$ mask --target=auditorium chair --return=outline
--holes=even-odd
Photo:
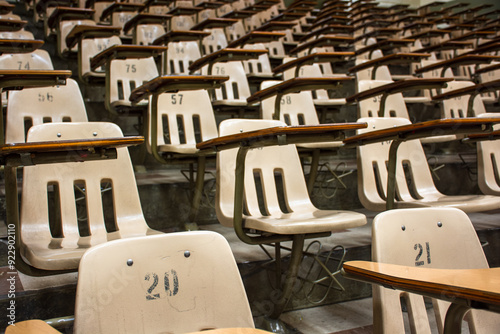
[[[75,307],[75,333],[149,333],[157,332],[183,333],[221,328],[232,328],[237,327],[254,328],[252,315],[238,268],[228,243],[223,236],[214,232],[204,231],[190,231],[118,240],[92,247],[83,256],[80,264]],[[111,289],[110,282],[116,283]]]
[[[25,263],[29,275],[45,275],[77,270],[82,255],[93,246],[116,239],[136,237],[161,233],[148,227],[143,215],[132,166],[127,148],[121,147],[117,149],[117,159],[110,159],[80,162],[50,163],[23,167],[23,189],[30,189],[22,192],[19,230],[20,258],[15,262]],[[32,127],[28,133],[27,142],[51,141],[124,137],[118,126],[112,123],[90,122],[77,123],[47,123]]]
[[[277,278],[280,282],[280,242],[292,241],[290,264],[278,299],[268,315],[271,327],[280,325],[277,320],[284,309],[290,297],[300,263],[303,256],[304,240],[333,232],[357,227],[366,224],[366,219],[364,215],[356,212],[339,210],[320,210],[314,207],[310,200],[298,154],[294,145],[279,145],[270,131],[276,130],[279,138],[279,130],[286,124],[280,121],[267,120],[229,119],[222,122],[220,126],[220,137],[197,145],[201,150],[217,150],[217,172],[216,213],[220,223],[225,226],[234,228],[237,235],[243,242],[256,245],[273,243],[276,248]],[[338,125],[344,129],[350,127],[353,123]],[[344,132],[331,131],[332,138]],[[251,132],[256,130],[262,130],[263,134],[255,133],[254,139]],[[238,138],[230,139],[242,136],[241,141],[250,145],[240,145]],[[284,202],[280,203],[281,190]],[[356,128],[365,124],[355,124]],[[330,278],[334,279],[335,273]]]
[[[469,218],[463,211],[453,208],[415,208],[392,210],[378,214],[374,219],[372,230],[372,261],[384,263],[403,265],[414,267],[449,269],[472,269],[489,267],[480,242]],[[442,333],[445,314],[450,304],[437,299],[432,299],[433,313],[422,296],[415,294],[373,285],[373,315],[374,333],[402,333],[409,330],[413,333],[429,333],[433,330]],[[500,318],[497,314],[485,311],[472,310],[466,317],[471,333],[493,333],[497,331]],[[434,316],[437,327],[431,329],[429,315]],[[406,318],[403,308],[408,314]]]
[[[395,180],[396,198],[393,204],[395,208],[428,207],[453,207],[461,209],[466,212],[478,212],[496,209],[500,208],[500,200],[497,196],[481,195],[445,195],[436,188],[432,179],[431,172],[425,155],[419,139],[400,141],[395,158],[396,168]],[[377,142],[358,146],[357,150],[358,160],[358,196],[364,207],[373,211],[384,211],[387,207],[388,196],[387,183],[389,176],[387,164],[389,160],[389,150],[391,146],[385,142]],[[358,122],[368,122],[368,128],[357,131],[359,134],[411,124],[408,119],[395,117],[371,117],[367,118],[360,118]],[[441,134],[440,130],[432,134]],[[454,131],[460,131],[459,127]]]

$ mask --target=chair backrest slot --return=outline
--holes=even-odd
[[[48,216],[50,233],[53,238],[63,238],[64,236],[62,227],[61,208],[60,194],[59,183],[55,182],[49,182],[47,186]]]
[[[85,180],[75,180],[73,184],[74,190],[76,214],[77,217],[78,229],[80,237],[87,237],[91,235],[89,223],[88,204],[87,200],[87,196],[86,185]]]
[[[115,213],[115,205],[112,180],[107,179],[103,179],[101,182],[101,195],[102,207],[107,209],[103,211],[105,228],[108,234],[109,233],[115,232],[119,230]]]
[[[179,140],[180,144],[185,144],[186,142],[185,128],[184,123],[184,119],[183,115],[177,115],[176,117],[177,123],[177,127],[179,136]]]

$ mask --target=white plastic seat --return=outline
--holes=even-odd
[[[20,227],[21,245],[20,254],[34,267],[47,270],[76,270],[83,254],[93,246],[116,239],[142,236],[159,233],[149,228],[143,215],[132,166],[127,148],[117,148],[117,159],[81,162],[66,162],[58,164],[46,164],[24,167],[23,176],[23,189],[30,189],[22,192],[21,203]],[[28,133],[28,142],[37,141],[49,141],[119,137],[123,136],[119,127],[113,123],[85,122],[83,123],[48,123],[32,127]]]
[[[91,20],[62,20],[59,25],[59,29],[57,29],[57,41],[58,53],[60,57],[67,57],[71,53],[78,53],[77,45],[70,49],[66,43],[66,37],[70,32],[74,26],[79,25],[95,25],[95,21]]]
[[[96,81],[105,81],[106,74],[103,68],[92,70],[90,64],[93,57],[102,51],[114,45],[120,45],[122,44],[121,40],[119,36],[114,36],[107,38],[82,39],[82,47],[78,49],[79,78],[85,83],[92,83]]]
[[[478,184],[481,192],[485,194],[499,196],[500,194],[500,183],[499,179],[500,171],[500,163],[499,140],[485,140],[477,142],[477,153],[478,175]],[[478,115],[478,117],[500,117],[500,113],[486,113]],[[498,131],[498,126],[494,128]]]
[[[377,262],[410,266],[446,269],[469,269],[488,268],[488,263],[474,228],[466,214],[460,210],[452,208],[420,208],[416,209],[397,209],[381,213],[374,218],[372,232],[372,260]],[[401,333],[410,332],[414,334],[437,332],[442,333],[446,311],[450,304],[440,300],[432,299],[437,328],[431,328],[429,323],[428,312],[422,296],[386,288],[375,284],[373,288],[374,333]],[[491,312],[477,310],[473,310],[466,316],[471,333],[497,333],[500,322],[500,316]],[[401,298],[405,301],[409,322],[405,323],[406,316],[402,311]]]
[[[477,212],[491,210],[500,208],[500,197],[481,195],[444,195],[435,187],[423,148],[419,140],[410,140],[401,143],[397,151],[396,178],[396,195],[395,208],[424,207],[453,207],[461,209],[466,212]],[[387,166],[390,145],[384,142],[358,146],[358,196],[364,207],[373,211],[384,211],[386,207],[387,179]],[[410,124],[409,120],[402,118],[371,118],[360,118],[357,122],[368,122],[368,128],[357,131],[359,133],[383,129],[396,126]],[[407,171],[403,170],[406,164]]]
[[[93,247],[85,253],[80,264],[75,311],[75,333],[184,333],[219,328],[231,328],[237,327],[254,328],[252,316],[243,284],[235,261],[228,243],[219,233],[206,231],[173,233],[115,241]]]
[[[340,210],[321,210],[316,208],[310,200],[297,150],[294,145],[281,145],[249,150],[246,155],[244,170],[242,226],[245,234],[245,242],[255,244],[262,243],[277,242],[276,247],[279,252],[279,240],[293,240],[291,257],[285,285],[280,292],[285,296],[276,305],[269,316],[273,319],[279,317],[289,297],[302,255],[304,240],[311,237],[314,233],[328,233],[358,227],[367,223],[364,215],[356,212]],[[217,155],[217,167],[216,212],[218,220],[222,225],[239,229],[233,222],[241,217],[235,217],[236,164],[238,148],[220,151]],[[221,136],[278,126],[285,126],[283,122],[270,120],[229,119],[221,122],[219,130]],[[253,234],[258,240],[251,240]],[[262,189],[261,195],[257,189]],[[279,198],[282,191],[283,197]],[[282,199],[284,204],[279,204]]]
[[[163,57],[167,54],[163,64],[163,72],[166,74],[182,74],[189,75],[189,66],[195,61],[201,57],[200,49],[198,42],[194,41],[188,41],[182,42],[169,43],[167,52],[161,56]]]
[[[10,92],[7,106],[5,143],[20,143],[25,142],[25,136],[28,131],[27,126],[32,126],[50,122],[87,122],[87,115],[84,101],[79,86],[75,80],[68,78],[66,81],[66,85],[36,88],[26,88],[22,90]]]

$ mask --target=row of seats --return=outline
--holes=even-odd
[[[57,34],[59,57],[67,57],[72,52],[78,52],[80,83],[86,85],[104,84],[106,110],[114,113],[139,115],[144,121],[142,132],[154,157],[161,163],[183,162],[196,163],[198,168],[192,218],[196,221],[206,156],[217,156],[217,217],[223,225],[236,228],[239,238],[250,244],[273,244],[280,251],[280,242],[293,241],[291,262],[281,297],[269,315],[275,322],[287,304],[302,256],[305,240],[366,224],[365,215],[345,210],[317,210],[309,198],[315,179],[314,172],[320,150],[341,149],[344,130],[340,130],[335,139],[318,143],[317,138],[297,147],[316,157],[308,184],[297,152],[294,146],[273,147],[245,152],[245,179],[234,173],[242,158],[236,149],[210,153],[199,148],[200,143],[244,132],[286,125],[320,125],[316,107],[338,108],[355,102],[359,119],[356,126],[367,125],[359,133],[410,124],[405,105],[412,100],[400,94],[410,89],[438,90],[412,102],[443,101],[444,117],[476,116],[486,111],[481,103],[494,101],[474,94],[474,104],[458,105],[466,98],[448,97],[459,87],[459,78],[445,69],[436,77],[415,78],[414,74],[433,72],[429,68],[448,68],[478,62],[490,63],[497,58],[491,54],[480,57],[474,53],[446,58],[441,50],[432,66],[422,60],[434,57],[424,48],[446,49],[451,42],[466,40],[468,46],[495,54],[496,48],[486,48],[498,38],[496,30],[474,34],[476,27],[464,18],[470,13],[461,14],[460,30],[430,14],[440,15],[454,9],[445,7],[437,14],[425,7],[416,10],[427,14],[419,19],[435,19],[408,29],[403,19],[411,10],[379,7],[374,3],[359,1],[352,4],[330,1],[315,11],[310,3],[297,1],[287,6],[269,1],[261,4],[220,5],[218,10],[204,5],[152,10],[151,4],[114,3],[100,12],[95,7],[90,18],[88,8],[79,7],[87,21],[74,20],[77,11],[34,4],[35,19],[44,21],[46,36]],[[110,240],[160,233],[149,228],[142,215],[131,163],[125,148],[120,149],[117,160],[23,167],[23,188],[34,189],[22,193],[20,253],[30,265],[43,271],[76,270],[86,251]],[[57,122],[87,122],[85,107],[76,81],[67,78],[65,85],[10,92],[6,100],[6,143],[24,142],[28,126],[51,121],[56,123],[31,127],[27,141],[123,136],[115,125],[94,122],[63,124]],[[398,149],[396,207],[433,206],[453,206],[469,212],[500,208],[498,196],[443,196],[434,186],[423,149],[418,141],[403,143]],[[388,196],[385,184],[390,177],[386,169],[389,145],[377,143],[359,146],[358,187],[361,203],[370,210],[384,211]],[[132,21],[131,9],[148,8],[160,18],[144,15],[144,20],[170,23],[165,30],[149,27],[141,45],[138,26],[134,27],[133,45],[125,33],[127,22],[113,17],[122,8]],[[243,118],[254,103],[259,106],[261,120],[231,119],[221,122],[218,129],[214,110],[221,110],[225,99],[232,112]],[[353,80],[357,89],[346,96],[333,96],[325,90]],[[63,110],[68,113],[58,116],[32,116],[16,112],[19,108],[32,112],[39,108],[44,110],[47,104],[53,113]],[[388,64],[419,64],[403,76],[390,75]],[[259,69],[270,69],[263,78],[250,90],[249,76]],[[435,33],[429,29],[425,35],[422,27],[438,27],[443,23],[451,30],[440,29],[439,36],[449,35],[449,40],[430,38]],[[332,65],[354,60],[353,66],[343,73],[333,73]],[[268,42],[240,49],[239,38]],[[404,178],[404,165],[409,166],[414,179],[411,190]],[[47,205],[50,196],[56,197],[60,212],[51,213]],[[218,21],[216,15],[230,17],[247,16],[248,20]],[[250,58],[269,58],[269,67],[250,62]],[[114,218],[102,213],[111,197]],[[76,212],[86,211],[87,218],[78,223]],[[398,28],[382,25],[380,18],[385,22],[397,21]],[[392,36],[405,31],[403,44]],[[279,27],[271,34],[259,34],[272,26]],[[491,166],[493,153],[484,153],[485,159]],[[59,217],[51,227],[44,218]],[[92,79],[90,73],[101,67],[105,68]],[[186,25],[195,29],[177,34]],[[236,25],[244,26],[241,34],[235,33]],[[35,103],[29,108],[23,103],[29,99]],[[108,16],[111,26],[99,21]],[[271,66],[272,58],[284,64]],[[205,18],[199,8],[209,8]],[[176,63],[172,51],[183,60]],[[293,24],[283,19],[296,16]],[[172,26],[177,16],[182,25]],[[69,114],[69,105],[75,108],[75,114]],[[245,323],[222,326],[252,326]],[[155,57],[163,57],[158,68]],[[122,189],[120,178],[128,180]],[[339,272],[326,275],[333,279]],[[153,36],[155,29],[162,33]],[[251,20],[259,18],[258,25]]]

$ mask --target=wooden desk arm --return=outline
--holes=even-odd
[[[439,37],[448,34],[452,33],[452,31],[450,30],[436,29],[432,29],[424,31],[411,35],[406,38],[415,39],[430,38],[435,37]]]
[[[121,27],[117,26],[97,25],[75,25],[66,37],[66,43],[69,48],[72,48],[78,44],[80,40],[86,39],[105,38],[109,38],[113,36],[119,36],[121,31]]]
[[[276,16],[272,17],[269,21],[278,22],[291,22],[296,21],[305,16],[307,14],[304,12],[299,13],[295,12],[284,12],[280,14],[279,14]]]
[[[139,25],[152,24],[166,25],[167,22],[171,20],[172,16],[170,15],[149,14],[145,13],[138,14],[128,21],[127,21],[123,27],[123,32],[127,33],[131,30],[136,28],[138,24]]]
[[[408,45],[413,43],[416,41],[413,39],[396,39],[388,38],[390,39],[385,39],[369,45],[355,51],[357,56],[370,51],[370,55],[375,50],[393,50],[397,48],[409,46]]]
[[[394,94],[412,90],[431,89],[438,89],[446,87],[446,83],[453,80],[453,78],[411,78],[413,79],[400,80],[384,85],[373,88],[350,96],[345,99],[348,104],[357,102],[373,97],[381,95],[386,95],[386,96]]]
[[[185,31],[178,30],[180,31],[170,31],[164,34],[153,41],[153,45],[168,45],[169,43],[182,42],[195,41],[199,41],[211,34],[209,32],[190,30]]]
[[[354,41],[358,41],[372,37],[376,37],[383,36],[387,37],[388,36],[392,36],[400,32],[401,32],[402,29],[398,28],[379,28],[368,32],[356,37]]]
[[[161,76],[153,79],[136,88],[131,93],[129,100],[133,103],[137,103],[153,94],[158,95],[162,93],[169,93],[187,90],[200,90],[205,89],[218,88],[223,82],[228,80],[229,76],[220,76],[200,75],[188,76],[182,75],[184,76]]]
[[[203,9],[199,7],[190,7],[180,6],[176,6],[166,13],[173,16],[193,15],[195,15],[202,11]]]
[[[494,31],[471,31],[473,32],[466,33],[462,35],[451,39],[452,40],[458,41],[461,40],[476,39],[483,38],[488,38],[488,36],[492,36],[494,37],[496,36],[496,32]]]
[[[230,26],[234,24],[239,21],[237,19],[221,18],[209,18],[200,22],[192,27],[193,30],[199,30],[219,28],[225,28]]]
[[[71,71],[67,70],[0,70],[0,90],[18,90],[27,87],[39,87],[59,85],[65,85],[67,78],[71,77]]]
[[[262,49],[254,49],[256,50],[245,49],[225,48],[212,53],[200,58],[192,63],[189,67],[190,73],[194,73],[199,70],[204,66],[208,65],[209,69],[208,74],[211,74],[211,67],[215,63],[219,62],[238,61],[253,59],[257,59],[260,55],[268,53],[268,50]]]
[[[35,50],[40,48],[45,42],[41,40],[35,40],[13,39],[0,39],[0,54],[9,53],[29,53]]]
[[[224,136],[198,143],[197,147],[202,154],[210,154],[227,149],[236,148],[242,146],[253,148],[254,147],[259,147],[303,143],[308,143],[321,141],[336,140],[344,136],[344,131],[360,129],[368,127],[366,123],[341,123],[337,124],[329,124],[306,126],[292,126],[276,127]]]
[[[265,99],[278,95],[282,95],[296,93],[307,90],[311,90],[335,88],[343,82],[352,80],[354,78],[348,77],[297,77],[282,82],[265,89],[257,92],[248,97],[246,101],[250,104],[253,104]]]
[[[500,268],[470,269],[439,269],[419,267],[413,267],[365,261],[350,261],[343,264],[343,274],[348,278],[359,280],[369,283],[379,284],[388,288],[411,292],[456,303],[462,303],[468,306],[484,308],[498,311],[500,307]]]
[[[22,29],[26,26],[27,22],[28,21],[13,19],[0,19],[0,31],[18,31]]]
[[[477,54],[482,54],[487,53],[500,51],[500,42],[496,42],[496,43],[489,44],[484,46],[477,47],[477,48],[463,54],[466,54],[464,55]]]
[[[496,80],[482,83],[467,87],[451,91],[437,95],[432,98],[433,100],[437,101],[454,98],[459,96],[468,95],[474,95],[480,94],[485,92],[494,91],[500,90],[500,79]]]
[[[292,60],[276,67],[273,69],[273,73],[276,74],[281,73],[287,70],[292,68],[296,68],[295,73],[295,77],[298,77],[298,72],[302,66],[311,65],[316,63],[329,62],[339,62],[346,61],[346,59],[354,56],[356,54],[353,52],[321,52],[311,54],[298,58]]]
[[[395,53],[386,56],[374,59],[368,61],[355,66],[348,69],[348,73],[353,73],[373,67],[372,76],[374,76],[377,68],[380,66],[385,66],[397,64],[407,64],[419,62],[423,59],[431,56],[427,53]]]
[[[335,46],[342,44],[352,44],[354,41],[354,37],[342,36],[325,35],[317,39],[299,45],[295,48],[290,51],[290,55],[297,54],[302,51],[307,49],[311,50],[316,47]]]
[[[175,0],[145,0],[147,1],[143,2],[145,6],[143,10],[144,10],[153,6],[164,6],[169,7],[173,2],[174,4]]]
[[[139,12],[144,8],[143,4],[128,3],[122,2],[114,2],[114,3],[104,9],[101,15],[100,20],[105,22],[106,18],[111,17],[114,12]]]
[[[476,65],[488,63],[495,60],[500,61],[500,56],[478,55],[463,55],[456,57],[416,69],[414,73],[418,74],[442,68],[443,73],[445,69],[450,68],[467,65]]]
[[[78,20],[93,19],[93,16],[96,10],[92,9],[84,8],[64,7],[60,7],[56,7],[47,20],[47,24],[50,29],[58,29],[58,22],[65,20]]]
[[[209,9],[217,9],[225,4],[223,3],[225,2],[217,1],[203,1],[198,3],[194,6],[197,7],[204,9],[202,10]]]
[[[140,58],[146,58],[159,55],[163,52],[165,52],[168,48],[164,46],[152,46],[130,45],[114,45],[99,53],[95,56],[91,58],[91,69],[94,70],[106,64],[115,59]]]
[[[15,325],[9,325],[6,329],[5,333],[8,334],[62,334],[60,332],[42,320],[32,319],[33,320],[28,320],[16,322]]]
[[[81,161],[107,159],[116,157],[116,148],[138,145],[144,143],[144,137],[140,136],[133,136],[129,137],[125,137],[98,139],[57,141],[37,142],[6,144],[0,146],[0,164],[15,167],[31,165],[72,161],[79,162]]]
[[[473,43],[472,42],[462,41],[449,41],[449,40],[442,43],[428,46],[418,50],[413,51],[419,53],[428,53],[436,51],[453,50],[468,48],[472,47]]]
[[[287,22],[273,21],[269,21],[254,30],[259,31],[281,31],[291,29],[297,24],[294,22]]]
[[[251,32],[228,44],[227,48],[233,48],[242,47],[247,44],[268,43],[278,40],[286,35],[285,33],[276,32],[256,31],[251,31]]]
[[[330,24],[328,26],[314,30],[307,34],[303,36],[300,40],[300,42],[308,40],[313,37],[318,36],[324,35],[328,35],[343,34],[348,35],[352,34],[352,32],[354,28],[352,26],[337,24]]]
[[[14,10],[15,6],[14,4],[11,4],[6,1],[1,1],[0,4],[0,14],[4,15],[7,14],[11,13]]]
[[[240,20],[248,18],[256,14],[255,13],[254,11],[237,10],[233,10],[221,16],[221,18],[237,19]]]
[[[484,67],[476,69],[474,74],[477,76],[487,72],[499,70],[500,68],[500,62],[498,63]]]
[[[338,15],[332,15],[322,19],[314,22],[311,27],[310,30],[315,30],[319,27],[329,24],[335,24],[337,23],[342,24],[351,24],[352,26],[352,19],[349,17],[342,16]]]
[[[500,123],[500,118],[480,118],[472,117],[470,118],[439,119],[401,126],[368,132],[347,138],[343,141],[345,146],[351,147],[387,141],[396,140],[401,142],[404,141],[448,134],[467,134],[492,132],[494,124]]]

